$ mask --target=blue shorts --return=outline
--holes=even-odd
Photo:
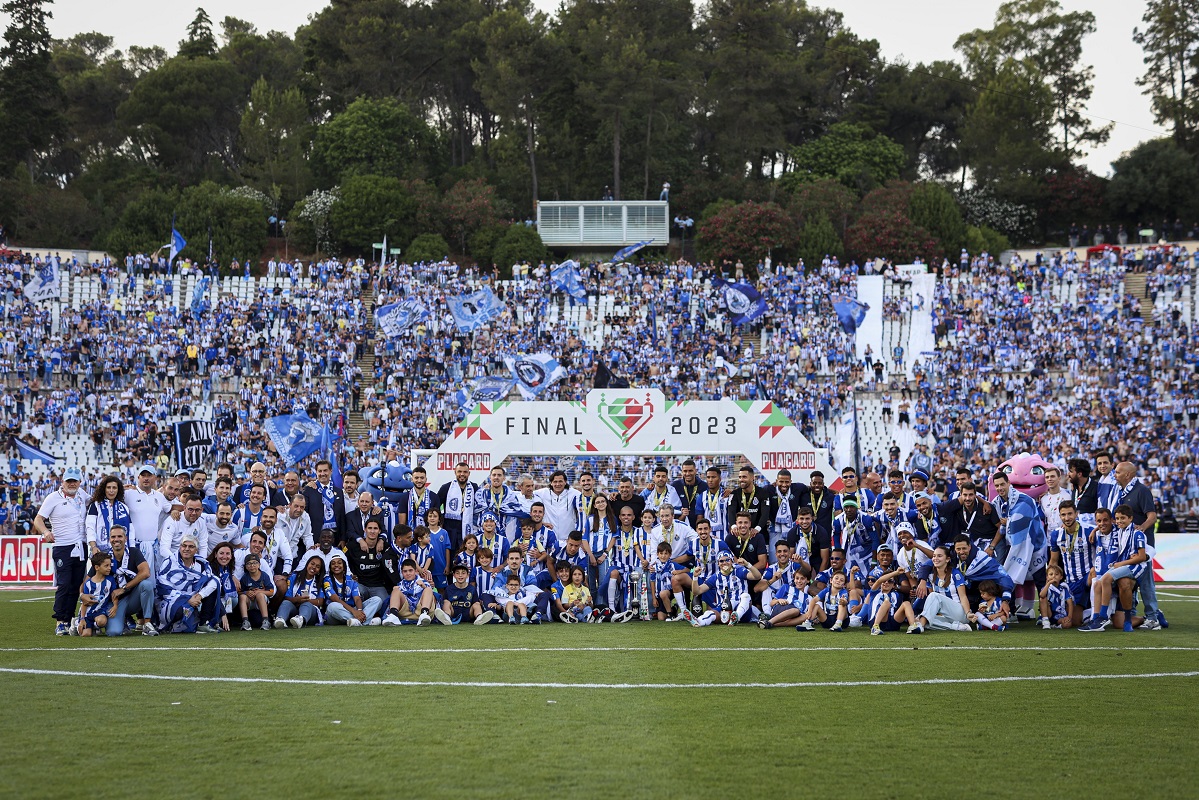
[[[1076,606],[1083,609],[1089,608],[1090,600],[1090,589],[1085,578],[1080,580],[1066,583],[1070,591]]]
[[[1112,582],[1125,578],[1139,579],[1141,575],[1145,572],[1147,562],[1143,562],[1133,565],[1126,565],[1109,571],[1108,573],[1111,577]]]

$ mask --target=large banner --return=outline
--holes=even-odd
[[[215,425],[214,421],[196,420],[185,420],[173,424],[173,428],[177,466],[183,469],[196,469],[204,465],[212,451]]]
[[[1164,534],[1160,533],[1155,536],[1156,552],[1153,559],[1153,568],[1156,581],[1199,581],[1199,534]]]
[[[25,583],[52,584],[54,579],[53,544],[42,542],[41,537],[36,536],[0,536],[0,583]]]
[[[827,451],[815,448],[776,405],[768,401],[667,401],[661,391],[654,389],[592,389],[584,402],[546,401],[514,402],[483,402],[474,407],[424,466],[434,487],[451,479],[455,463],[466,461],[472,469],[486,470],[512,455],[576,456],[589,453],[650,456],[743,455],[772,482],[779,469],[788,468],[795,479],[807,482],[811,470],[820,469],[834,490],[840,489],[840,479],[829,463]]]

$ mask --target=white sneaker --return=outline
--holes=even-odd
[[[453,624],[453,621],[449,614],[444,611],[441,607],[434,608],[433,615],[437,621],[443,625],[449,626]]]
[[[969,624],[965,623],[958,622],[954,622],[952,625],[952,630],[960,632],[973,632],[973,628]]]
[[[402,623],[399,618],[393,614],[390,613],[386,615],[381,624],[384,626],[398,626]]]
[[[142,635],[147,636],[156,636],[160,634],[148,619],[142,623]]]
[[[297,614],[290,619],[288,623],[292,628],[297,629],[301,629],[304,625],[304,618]]]
[[[626,623],[632,620],[635,616],[635,612],[626,610],[618,613],[613,616],[611,622],[616,623]]]
[[[855,628],[863,626],[863,622],[861,617],[855,615],[848,618],[848,624],[850,628]]]
[[[348,619],[347,626],[350,627],[358,627],[363,625],[359,620],[355,618]]]
[[[495,613],[490,610],[484,610],[473,622],[474,625],[485,625],[491,622],[495,617]]]
[[[1160,630],[1162,626],[1156,618],[1152,617],[1147,617],[1137,628],[1137,630],[1148,631]]]
[[[562,612],[559,616],[560,621],[564,623],[571,624],[578,623],[578,619],[572,614],[568,612]]]
[[[287,625],[287,621],[282,618],[277,617],[273,624],[275,629],[284,629]]]
[[[370,626],[380,626],[382,623],[382,619],[378,617],[373,617],[367,624]]]
[[[422,611],[420,614],[416,623],[418,627],[426,626],[431,624],[432,619],[428,612],[429,611]]]
[[[79,636],[79,617],[73,617],[69,624],[68,633],[69,636]]]
[[[813,623],[809,620],[805,620],[804,622],[799,624],[796,628],[801,628],[806,631],[812,631],[815,629]]]

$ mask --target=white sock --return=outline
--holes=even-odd
[[[710,626],[716,621],[717,617],[716,612],[709,610],[696,618],[695,626]]]
[[[993,629],[997,624],[984,616],[980,614],[977,618],[977,622],[980,628]]]
[[[610,578],[608,584],[608,594],[609,606],[614,609],[617,607],[617,600],[618,578]]]
[[[684,596],[682,592],[674,592],[674,598],[678,605],[680,612],[687,608]]]

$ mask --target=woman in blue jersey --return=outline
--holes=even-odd
[[[588,584],[597,607],[615,607],[615,601],[607,597],[607,574],[610,568],[609,552],[614,532],[618,529],[619,525],[613,513],[607,496],[598,492],[593,499],[590,513],[582,518],[584,541],[588,556],[588,566],[587,570]]]
[[[928,630],[951,630],[965,632],[973,630],[967,621],[971,612],[966,589],[966,581],[960,571],[952,566],[951,556],[947,547],[942,545],[934,548],[930,562],[918,566],[919,583],[916,590],[917,597],[923,599],[923,605],[917,622]]]
[[[130,528],[131,522],[128,506],[124,503],[124,488],[120,480],[114,476],[109,475],[102,478],[98,484],[86,511],[85,524],[86,539],[91,553],[104,552],[111,552],[112,548],[108,541],[108,535],[113,525],[122,526],[127,532]]]
[[[216,612],[213,619],[204,620],[219,630],[230,631],[229,615],[238,601],[238,582],[233,575],[234,561],[233,546],[228,542],[221,542],[214,548],[207,559],[213,575],[220,584],[216,604]]]
[[[278,610],[274,628],[282,628],[289,625],[297,630],[307,625],[320,624],[323,620],[322,613],[326,599],[324,587],[324,560],[318,555],[309,557],[302,567],[291,575],[285,597]]]

